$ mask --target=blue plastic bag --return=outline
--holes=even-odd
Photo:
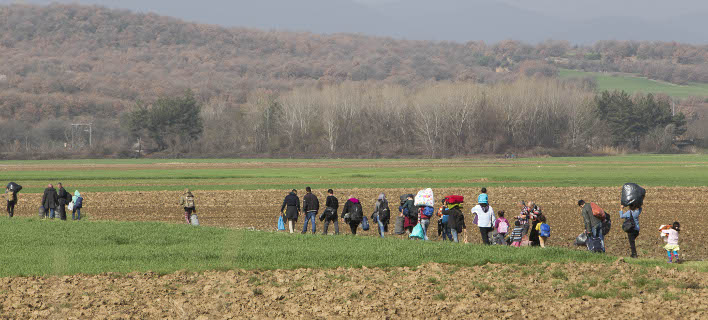
[[[364,231],[368,231],[370,228],[370,226],[368,220],[366,216],[364,216],[362,222],[362,228]]]
[[[287,230],[285,228],[284,220],[282,215],[279,216],[279,217],[277,226],[279,231],[283,231]]]
[[[416,238],[423,239],[425,238],[425,234],[422,226],[419,222],[414,228],[410,235],[409,234],[409,238]]]

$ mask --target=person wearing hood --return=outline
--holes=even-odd
[[[356,236],[357,229],[359,225],[363,219],[363,209],[361,204],[359,200],[351,196],[350,196],[343,208],[342,213],[342,217],[345,221],[345,223],[348,223],[351,229],[352,234]]]
[[[83,200],[78,190],[75,190],[74,195],[72,198],[72,201],[74,204],[72,212],[72,220],[81,220],[81,211]]]
[[[185,219],[187,224],[191,224],[191,218],[192,214],[196,213],[195,197],[194,196],[189,189],[185,189],[184,193],[180,199],[180,203],[184,208]]]
[[[47,218],[54,219],[55,217],[55,210],[58,205],[58,195],[56,190],[51,183],[44,191],[42,199],[42,206],[44,209],[44,213],[43,218]]]
[[[388,231],[388,227],[390,220],[390,210],[389,205],[384,193],[381,193],[378,197],[375,206],[375,210],[371,217],[372,221],[376,221],[378,223],[378,227],[379,233],[381,238],[384,238],[385,233]]]
[[[480,203],[472,209],[472,213],[477,215],[477,224],[479,228],[481,234],[482,240],[485,245],[490,245],[491,243],[489,239],[489,233],[493,231],[494,227],[494,223],[496,219],[493,208],[488,204],[488,202],[483,200],[484,203]]]
[[[297,222],[300,211],[300,200],[297,194],[297,190],[293,189],[285,198],[281,207],[281,215],[284,215],[288,222],[289,231],[291,234],[294,232],[293,225]]]

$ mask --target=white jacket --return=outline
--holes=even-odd
[[[485,213],[480,205],[478,205],[471,209],[472,214],[477,214],[478,227],[493,227],[494,222],[496,219],[493,208],[489,205],[488,211]]]

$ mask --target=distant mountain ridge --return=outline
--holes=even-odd
[[[61,0],[57,2],[72,2],[103,5],[114,8],[123,8],[145,12],[153,12],[196,22],[214,24],[230,27],[236,26],[309,32],[326,34],[337,33],[358,33],[415,40],[444,40],[462,42],[482,40],[488,42],[496,42],[511,39],[534,43],[549,39],[567,40],[573,43],[585,44],[605,39],[628,40],[677,41],[698,44],[708,43],[708,34],[701,31],[708,29],[708,20],[702,12],[672,17],[662,20],[626,17],[624,12],[618,12],[590,19],[559,18],[498,1],[488,0],[429,0],[387,1],[377,4],[366,4],[352,0],[207,0],[180,3],[176,0],[153,0],[149,1],[129,0]],[[27,0],[31,3],[51,3],[57,0]],[[0,0],[0,4],[16,2],[11,0]]]

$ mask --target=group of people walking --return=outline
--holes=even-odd
[[[475,205],[470,211],[473,223],[479,230],[482,243],[488,245],[494,244],[518,247],[527,246],[537,246],[545,248],[551,232],[547,217],[539,205],[532,201],[519,201],[518,206],[518,214],[514,216],[513,224],[507,219],[504,211],[495,212],[490,203],[486,188],[482,188]],[[301,205],[297,190],[293,189],[284,199],[280,211],[290,233],[294,233],[298,219],[301,213],[305,215],[301,233],[306,234],[309,228],[313,235],[317,232],[317,219],[324,223],[323,234],[327,235],[329,224],[334,224],[334,234],[339,234],[339,221],[343,220],[351,228],[351,234],[356,235],[359,227],[363,224],[365,230],[369,220],[364,214],[361,201],[352,195],[348,197],[339,215],[339,202],[332,189],[328,190],[324,209],[318,217],[321,208],[318,198],[308,186]],[[392,217],[388,199],[383,192],[377,198],[370,219],[382,239],[389,231],[389,222],[395,219],[395,227],[392,233],[429,240],[428,233],[433,215],[422,206],[416,206],[413,193],[401,196],[397,217]],[[469,243],[462,196],[448,196],[443,199],[437,211],[438,237],[445,241]],[[589,239],[600,238],[601,248],[593,251],[604,252],[604,238],[611,226],[609,214],[598,216],[596,204],[579,200],[578,205],[581,209],[584,226],[584,233]],[[625,220],[621,227],[627,234],[631,258],[637,258],[636,240],[640,231],[639,218],[642,212],[642,206],[640,202],[626,206],[621,206],[619,217]],[[667,243],[666,248],[669,262],[678,260],[678,232],[681,228],[676,221],[673,225],[662,226],[662,236]],[[420,228],[421,235],[417,235],[415,228]]]
[[[44,191],[39,209],[40,217],[44,219],[54,219],[58,213],[60,220],[67,220],[67,205],[69,211],[72,211],[72,220],[81,220],[81,210],[83,202],[83,198],[77,189],[73,195],[67,192],[61,183],[58,183],[59,191],[50,183]],[[18,202],[18,193],[23,187],[11,181],[6,187],[5,195],[7,204],[7,213],[10,218],[14,217],[15,212],[15,208]]]
[[[309,228],[313,235],[317,233],[317,219],[324,223],[323,234],[327,234],[330,223],[334,225],[334,234],[339,234],[339,221],[343,220],[350,228],[351,234],[356,235],[359,227],[363,225],[364,229],[368,229],[369,219],[377,229],[378,235],[383,238],[389,231],[389,227],[392,217],[389,201],[384,193],[379,194],[374,205],[373,214],[369,217],[365,216],[361,201],[353,196],[349,196],[339,213],[339,202],[332,189],[328,189],[324,210],[318,215],[321,209],[319,200],[310,187],[306,187],[306,192],[301,201],[295,188],[285,198],[281,206],[280,211],[290,233],[294,233],[299,216],[304,213],[304,222],[301,233],[306,234]],[[486,188],[482,188],[481,193],[477,198],[477,203],[471,210],[473,222],[479,229],[483,244],[503,244],[519,246],[525,245],[545,247],[545,242],[550,235],[550,228],[546,223],[547,219],[535,203],[530,201],[528,205],[523,200],[520,204],[520,213],[516,218],[515,226],[519,229],[512,233],[509,222],[504,216],[504,210],[496,214],[490,203]],[[445,241],[469,243],[463,205],[464,201],[462,196],[448,196],[443,199],[437,212],[438,222],[438,236]],[[405,234],[410,237],[416,236],[415,228],[419,227],[422,231],[420,239],[429,240],[428,233],[434,213],[425,206],[416,206],[413,193],[401,196],[393,234]],[[542,224],[549,228],[541,228]]]
[[[83,199],[79,191],[76,189],[73,195],[65,190],[61,182],[56,185],[59,187],[58,192],[51,183],[47,187],[44,191],[42,198],[42,204],[40,208],[40,212],[43,212],[42,218],[56,219],[55,218],[58,213],[60,220],[67,220],[67,206],[69,206],[69,210],[72,211],[72,220],[81,220],[81,210],[83,203]]]

